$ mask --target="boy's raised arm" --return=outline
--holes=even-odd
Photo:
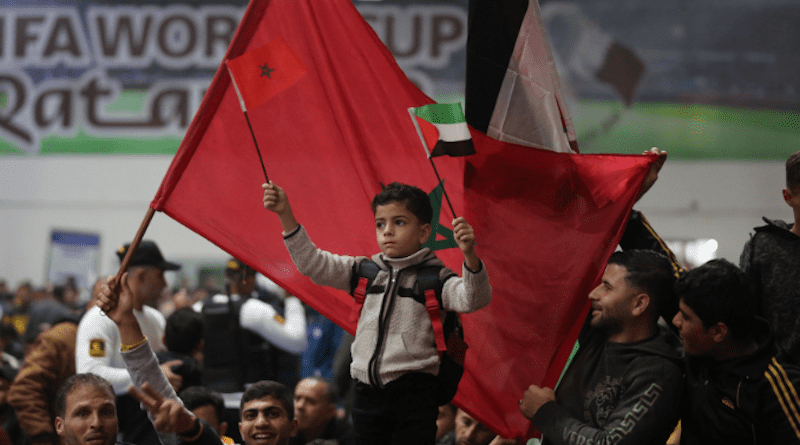
[[[474,249],[475,239],[474,230],[464,217],[457,217],[452,221],[454,237],[460,249],[462,250],[467,268],[472,271],[476,271],[480,270],[481,262]]]
[[[264,190],[263,201],[265,209],[270,210],[278,214],[284,233],[289,233],[296,229],[299,225],[294,216],[286,194],[284,190],[271,181],[261,185]]]

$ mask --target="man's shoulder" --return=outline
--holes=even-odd
[[[99,307],[94,306],[86,312],[81,319],[78,325],[78,330],[79,332],[83,331],[105,329],[110,326],[116,326],[112,320],[105,315]]]

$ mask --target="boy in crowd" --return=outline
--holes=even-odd
[[[454,237],[464,257],[462,279],[444,265],[430,249],[422,247],[431,235],[432,209],[428,195],[418,188],[393,182],[373,198],[372,207],[375,219],[376,236],[381,252],[371,257],[380,269],[367,292],[360,315],[352,352],[351,375],[356,381],[353,419],[357,444],[387,444],[394,439],[397,443],[434,444],[438,406],[434,394],[440,389],[437,377],[440,361],[432,325],[424,303],[417,301],[414,291],[419,267],[441,266],[439,277],[442,284],[441,301],[444,310],[465,313],[483,308],[490,303],[491,289],[486,270],[475,252],[473,229],[462,216],[452,221]],[[316,248],[302,226],[296,222],[285,191],[271,182],[262,185],[264,207],[276,213],[282,225],[285,244],[297,269],[318,284],[352,292],[351,280],[365,257],[340,256]]]
[[[686,388],[681,415],[681,444],[750,444],[755,443],[784,444],[800,442],[800,401],[797,395],[797,388],[800,383],[800,369],[775,358],[776,349],[772,341],[769,327],[763,319],[753,316],[749,305],[751,296],[745,274],[733,264],[725,260],[713,260],[684,274],[676,283],[676,294],[680,298],[679,311],[672,320],[679,332],[687,356],[686,377]]]

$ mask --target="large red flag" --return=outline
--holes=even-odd
[[[591,167],[575,157],[522,148],[491,140],[473,130],[477,155],[467,158],[438,157],[437,166],[456,211],[472,220],[477,230],[479,255],[485,259],[495,293],[490,307],[465,318],[466,337],[470,344],[465,375],[455,401],[491,428],[507,437],[527,435],[528,422],[520,416],[516,402],[527,384],[547,382],[549,369],[557,369],[564,339],[574,325],[589,286],[597,279],[650,160],[642,156],[609,156],[594,158]],[[307,71],[289,86],[247,110],[272,179],[286,189],[296,215],[319,247],[336,253],[369,255],[378,251],[369,201],[383,184],[393,181],[412,183],[432,193],[438,185],[407,109],[432,102],[405,77],[393,58],[349,0],[251,0],[224,60],[234,59],[280,38]],[[225,66],[218,71],[151,205],[252,266],[352,333],[355,327],[347,321],[353,301],[347,294],[315,285],[296,271],[284,247],[278,217],[263,208],[261,184],[263,180],[249,131]],[[460,272],[462,257],[457,248],[436,251],[448,266]],[[452,215],[441,215],[437,231],[446,236]],[[557,282],[572,282],[554,292]],[[470,163],[464,186],[465,158]]]

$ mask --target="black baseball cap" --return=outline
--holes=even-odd
[[[169,270],[171,271],[178,270],[182,267],[178,264],[166,261],[154,241],[143,240],[133,254],[130,261],[129,266],[154,266],[164,270]],[[130,242],[120,247],[117,251],[118,258],[122,261],[130,247]]]
[[[256,274],[255,270],[241,261],[235,258],[230,258],[226,265],[226,274],[230,275],[233,274],[243,274],[246,276],[251,276]]]

